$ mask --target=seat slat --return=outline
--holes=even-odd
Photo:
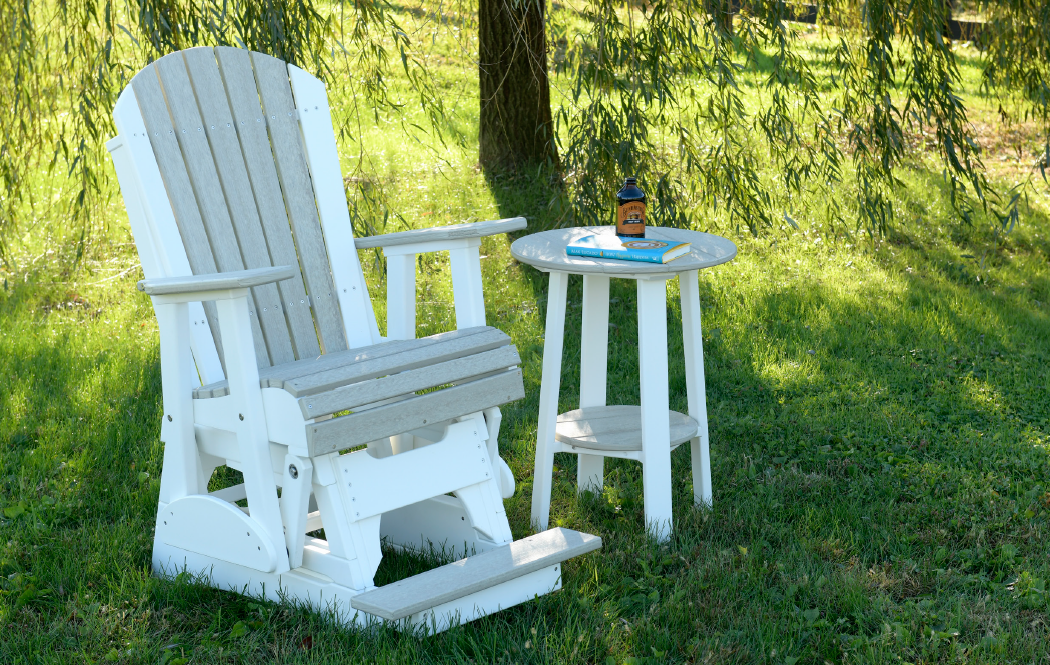
[[[361,349],[351,349],[283,365],[259,369],[261,387],[284,388],[294,380],[309,376],[332,372],[348,366],[386,358],[392,360],[381,366],[372,365],[373,371],[384,372],[380,374],[359,373],[356,380],[364,380],[389,373],[392,368],[411,368],[390,357],[410,351],[418,351],[434,345],[456,342],[452,352],[460,355],[449,355],[449,349],[445,348],[443,358],[432,359],[442,355],[442,350],[430,353],[432,363],[490,349],[511,343],[509,337],[494,328],[485,326],[450,331],[418,339],[389,341]],[[194,399],[204,399],[228,395],[228,382],[224,380],[198,388],[194,393]],[[483,339],[468,340],[479,335],[488,335]]]
[[[241,256],[246,269],[272,267],[272,265],[233,119],[213,49],[209,47],[199,47],[183,51],[187,68],[204,124],[204,133],[209,141],[229,213],[232,219]],[[266,284],[252,289],[257,307],[255,311],[263,332],[271,364],[276,365],[295,360],[287,323],[276,284]]]
[[[315,457],[406,432],[507,403],[525,397],[521,369],[516,368],[496,375],[351,414],[327,420],[307,426],[307,439],[311,457]]]
[[[209,245],[219,271],[223,272],[244,270],[244,266],[223,191],[219,181],[215,163],[190,81],[182,53],[178,52],[159,59],[154,65],[158,72],[173,125],[206,231]],[[269,356],[257,315],[250,318],[257,363],[261,367],[270,366]],[[249,312],[254,313],[257,309],[254,297],[249,293]]]
[[[520,358],[514,346],[505,346],[496,349],[387,376],[358,382],[315,395],[298,399],[305,419],[314,418],[431,388],[472,379],[479,376],[518,365]]]
[[[136,75],[131,82],[139,107],[178,228],[184,244],[191,271],[196,275],[209,274],[218,272],[184,160],[164,98],[159,79],[154,65],[149,65]],[[214,302],[203,303],[206,316],[224,373],[226,369],[216,307]]]
[[[337,296],[329,267],[329,256],[325,247],[309,172],[303,149],[298,117],[291,92],[286,62],[252,51],[251,56],[259,93],[268,123],[274,158],[292,225],[293,233],[319,333],[326,353],[347,349],[347,344]],[[355,251],[352,247],[344,251]]]
[[[268,382],[271,387],[281,387],[295,397],[304,397],[321,393],[352,383],[406,371],[479,353],[510,344],[509,337],[497,329],[490,329],[475,335],[442,341],[429,345],[414,345],[402,352],[383,357],[347,365],[279,382],[272,379]]]
[[[320,348],[293,239],[270,144],[267,126],[259,101],[257,85],[248,52],[242,49],[218,46],[214,50],[226,88],[228,102],[235,124],[270,255],[275,265],[291,265],[296,267],[297,277],[278,283],[296,358],[302,360],[320,355]]]

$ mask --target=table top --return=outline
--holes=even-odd
[[[528,235],[518,239],[511,246],[512,255],[520,262],[531,265],[542,271],[555,271],[576,274],[596,274],[638,276],[686,272],[715,266],[729,261],[737,256],[737,248],[733,242],[723,237],[696,231],[662,227],[646,226],[646,238],[658,239],[691,243],[690,252],[666,264],[567,255],[565,249],[568,244],[582,237],[593,234],[614,235],[615,229],[611,226],[596,226],[559,229]]]

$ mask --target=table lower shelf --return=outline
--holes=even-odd
[[[562,444],[563,452],[572,452],[580,454],[593,454],[638,459],[642,448],[641,407],[632,405],[612,405],[587,407],[560,414],[557,420],[555,439]],[[670,442],[671,450],[695,437],[698,431],[698,422],[687,415],[669,410]]]

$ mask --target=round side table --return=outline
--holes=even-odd
[[[738,252],[731,240],[705,233],[672,228],[646,227],[646,238],[690,242],[691,252],[667,264],[660,264],[566,255],[565,248],[571,242],[589,234],[614,234],[613,226],[556,229],[523,237],[512,243],[511,254],[518,260],[550,274],[546,321],[531,520],[540,531],[548,527],[554,452],[578,454],[578,491],[602,490],[605,456],[632,459],[643,462],[643,485],[646,525],[661,542],[668,538],[672,528],[671,449],[690,440],[695,503],[711,505],[712,497],[698,277],[698,270],[729,262]],[[612,277],[636,280],[641,406],[606,405],[609,284]],[[568,275],[583,275],[580,408],[558,415]],[[689,414],[669,410],[666,311],[666,280],[679,276]]]

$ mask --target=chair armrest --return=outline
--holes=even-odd
[[[176,295],[191,293],[198,295],[205,295],[209,292],[220,292],[253,287],[292,278],[295,274],[294,268],[290,266],[279,266],[221,273],[140,280],[137,284],[137,289],[151,296]],[[218,298],[224,297],[216,293]],[[209,300],[205,296],[202,300]]]
[[[436,242],[469,238],[476,238],[505,233],[526,228],[527,222],[524,217],[512,218],[413,230],[360,238],[355,238],[355,248],[360,249],[387,247],[409,244]]]

